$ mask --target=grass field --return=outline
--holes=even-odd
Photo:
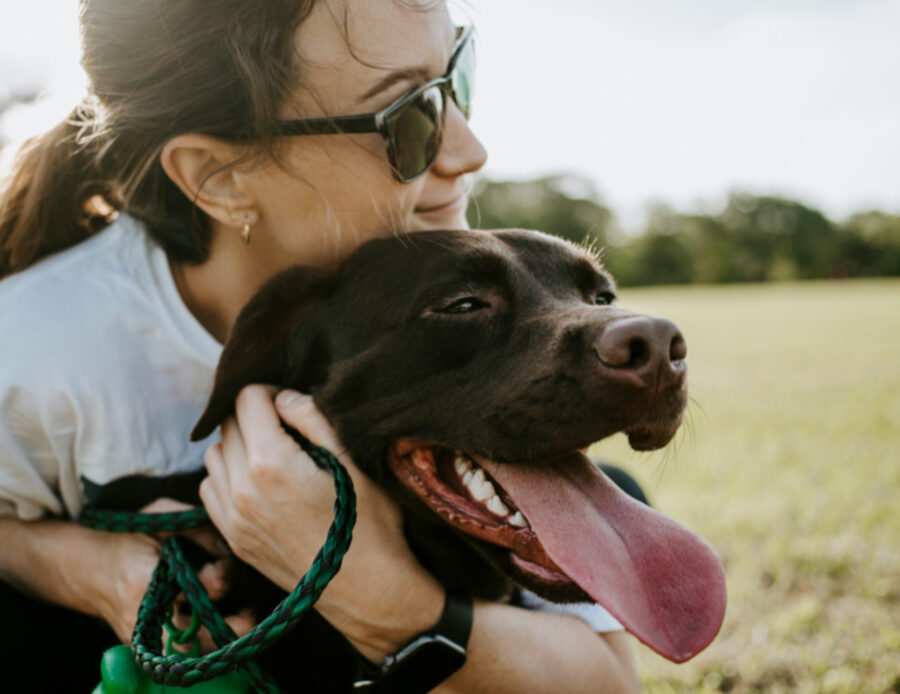
[[[625,466],[645,485],[655,506],[706,538],[722,558],[727,574],[729,602],[723,630],[710,647],[691,662],[676,667],[638,645],[638,661],[646,692],[797,692],[846,694],[900,692],[900,281],[856,281],[622,290],[620,305],[675,319],[687,338],[692,400],[687,423],[667,449],[650,454],[634,454],[620,435],[595,447],[594,453]]]

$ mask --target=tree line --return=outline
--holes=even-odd
[[[812,207],[783,197],[732,192],[724,209],[716,213],[679,213],[661,203],[651,206],[644,229],[637,236],[626,236],[617,230],[614,213],[602,203],[595,188],[584,178],[564,175],[519,182],[481,180],[476,183],[469,212],[469,223],[480,228],[519,227],[537,229],[574,241],[602,248],[601,258],[622,286],[662,284],[753,282],[804,279],[900,276],[900,216],[875,210],[860,212],[839,223]]]

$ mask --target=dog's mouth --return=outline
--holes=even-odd
[[[470,536],[510,551],[510,558],[520,571],[551,590],[572,592],[573,582],[548,555],[523,514],[507,491],[476,461],[476,457],[457,450],[423,444],[408,440],[403,440],[394,445],[389,461],[395,475],[436,513],[449,524]]]
[[[704,649],[719,630],[725,611],[725,582],[722,567],[713,551],[697,535],[625,494],[580,452],[543,462],[498,463],[471,453],[404,438],[391,445],[387,462],[398,480],[443,520],[470,537],[508,551],[509,565],[516,581],[549,597],[585,593],[612,613],[634,635],[659,654],[679,663]]]

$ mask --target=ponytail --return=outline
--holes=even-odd
[[[109,223],[114,214],[122,205],[117,186],[103,176],[100,164],[101,157],[95,141],[81,142],[83,108],[79,107],[64,121],[50,131],[26,141],[13,160],[12,170],[7,179],[0,184],[0,278],[24,269],[46,256],[82,241]]]
[[[195,132],[254,146],[257,155],[267,154],[276,159],[278,139],[272,135],[281,108],[297,86],[295,31],[312,10],[315,0],[213,0],[161,3],[156,0],[80,0],[83,66],[90,82],[88,99],[56,128],[26,143],[18,153],[9,179],[0,183],[0,277],[23,270],[45,256],[78,243],[108,224],[119,209],[135,217],[169,257],[180,262],[201,263],[209,256],[211,223],[166,175],[159,160],[166,142],[178,134]]]

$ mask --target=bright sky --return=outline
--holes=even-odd
[[[604,198],[627,224],[635,223],[648,200],[664,200],[681,209],[715,209],[730,188],[794,196],[839,218],[870,206],[900,213],[900,0],[552,0],[465,0],[462,9],[479,27],[479,67],[473,127],[491,153],[486,174],[496,177],[525,178],[549,172],[578,172],[594,180]],[[0,13],[0,99],[8,86],[49,80],[60,93],[57,110],[60,118],[79,97],[74,0],[34,0],[7,4]],[[6,128],[21,127],[8,118]]]

